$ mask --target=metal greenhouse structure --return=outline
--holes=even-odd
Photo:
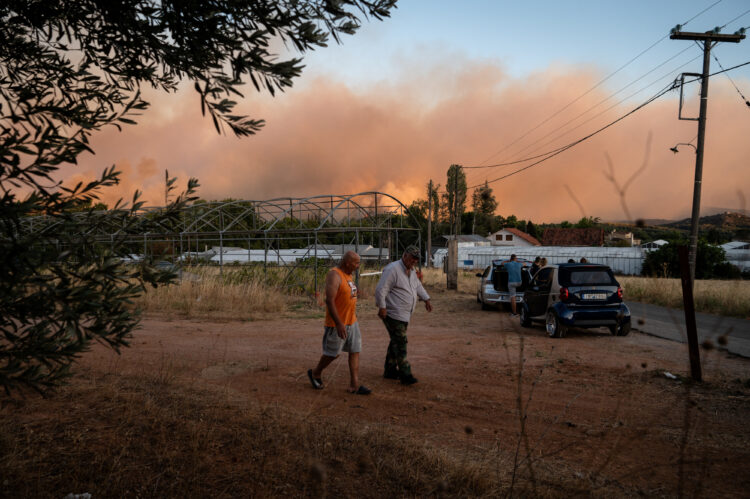
[[[378,268],[401,253],[406,246],[414,244],[422,248],[420,225],[400,200],[386,193],[371,191],[348,195],[323,195],[301,198],[288,197],[263,200],[197,201],[182,212],[177,230],[124,235],[117,225],[95,227],[97,241],[105,245],[110,241],[125,239],[132,260],[151,259],[163,265],[217,265],[221,274],[227,265],[252,267],[253,273],[268,275],[273,268],[276,280],[286,286],[298,286],[294,276],[300,275],[299,268],[313,269],[315,292],[322,274],[349,249],[361,254],[364,268]],[[55,223],[54,219],[39,216],[27,218],[24,229],[34,231]],[[147,217],[154,209],[141,211],[138,216]]]

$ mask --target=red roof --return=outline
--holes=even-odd
[[[604,233],[603,229],[597,228],[548,228],[544,230],[542,238],[545,246],[603,246],[604,242]]]
[[[515,228],[506,227],[506,228],[502,229],[528,242],[533,245],[538,246],[543,245],[537,239],[527,233]]]

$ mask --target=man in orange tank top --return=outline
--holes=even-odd
[[[360,257],[354,251],[348,251],[344,255],[339,265],[329,271],[326,277],[326,314],[323,341],[323,353],[317,366],[307,372],[310,382],[315,389],[323,389],[323,384],[321,376],[324,369],[344,351],[348,352],[348,361],[350,373],[350,384],[348,389],[349,393],[365,395],[370,394],[371,390],[365,386],[359,384],[358,374],[359,368],[359,354],[361,350],[361,336],[356,316],[357,288],[351,274],[358,269],[360,264]]]

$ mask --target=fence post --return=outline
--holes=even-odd
[[[314,291],[313,296],[317,299],[317,288],[318,284],[317,265],[317,261],[318,239],[318,234],[316,230],[315,234],[314,259]]]
[[[220,264],[220,275],[223,275],[223,230],[219,232],[220,252],[220,258],[219,262]]]

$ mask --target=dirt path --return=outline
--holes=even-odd
[[[215,322],[145,318],[130,347],[118,357],[102,349],[82,360],[91,366],[115,366],[122,371],[154,370],[190,383],[205,383],[266,404],[281,406],[305,414],[334,418],[355,425],[383,425],[419,438],[432,445],[475,458],[496,459],[498,467],[514,466],[580,483],[587,489],[621,487],[624,494],[673,495],[680,487],[708,495],[742,495],[749,489],[750,431],[746,423],[750,414],[750,361],[714,350],[703,353],[706,382],[698,386],[665,377],[664,370],[682,377],[688,372],[686,345],[635,333],[623,338],[612,337],[605,329],[590,331],[574,330],[563,340],[548,339],[542,327],[520,330],[505,312],[481,312],[471,296],[433,292],[434,312],[430,314],[419,308],[409,328],[409,359],[419,383],[409,388],[382,377],[384,355],[389,338],[369,303],[361,303],[359,315],[363,338],[360,380],[374,391],[369,397],[347,394],[348,370],[345,358],[338,359],[324,373],[325,390],[312,390],[305,373],[319,358],[322,318],[282,319],[252,322]],[[519,392],[526,416],[524,434],[520,434]]]

